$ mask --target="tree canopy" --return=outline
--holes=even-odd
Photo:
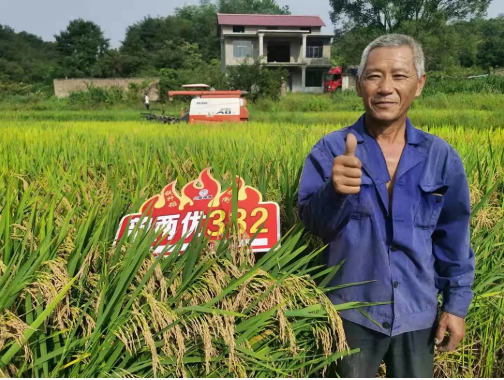
[[[332,10],[330,14],[332,22],[336,24],[343,23],[347,28],[352,27],[372,27],[384,32],[393,32],[402,27],[405,22],[412,21],[421,22],[424,26],[436,24],[440,17],[446,21],[461,20],[483,16],[492,0],[369,0],[329,0]]]
[[[90,21],[86,21],[82,19],[77,19],[70,22],[67,28],[59,34],[55,36],[56,44],[56,48],[61,54],[66,76],[92,76],[93,67],[109,48],[109,40],[105,38],[102,30],[98,25]]]

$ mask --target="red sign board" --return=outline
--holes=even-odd
[[[160,233],[153,245],[160,244],[153,253],[160,253],[168,247],[167,252],[172,251],[174,246],[183,238],[182,253],[196,233],[200,233],[199,227],[206,226],[204,233],[211,240],[217,240],[221,238],[229,222],[232,210],[232,187],[221,192],[221,185],[210,173],[210,167],[202,171],[197,179],[185,185],[179,194],[176,189],[176,181],[172,182],[165,187],[162,192],[149,199],[141,206],[139,213],[127,215],[121,220],[116,236],[116,242],[125,234],[130,235],[138,224],[137,234],[139,229],[151,228]],[[249,243],[249,239],[255,236],[251,246],[254,252],[264,252],[272,248],[280,239],[280,228],[279,205],[274,202],[263,202],[261,193],[257,189],[245,185],[243,178],[237,177],[238,200],[237,205],[237,222],[245,243]]]

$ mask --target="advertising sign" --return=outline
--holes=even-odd
[[[130,235],[139,223],[139,229],[151,228],[160,233],[153,245],[160,243],[153,253],[159,253],[168,247],[167,252],[172,251],[175,245],[183,238],[182,252],[186,249],[188,244],[195,235],[203,232],[197,228],[206,225],[204,233],[211,241],[221,239],[229,222],[232,210],[232,187],[221,192],[221,184],[210,175],[210,167],[202,171],[197,179],[186,184],[179,193],[176,188],[176,181],[172,182],[165,187],[162,192],[147,200],[141,207],[138,213],[127,215],[121,220],[116,236],[116,242],[125,234]],[[253,252],[264,252],[272,248],[280,240],[280,228],[279,205],[274,202],[263,202],[261,193],[257,189],[245,185],[243,178],[237,177],[238,193],[237,222],[241,235],[250,238],[255,237],[251,244]]]

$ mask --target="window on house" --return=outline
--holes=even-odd
[[[307,69],[306,74],[306,79],[305,86],[308,87],[321,87],[322,85],[323,72],[321,71],[308,71]]]
[[[245,27],[243,26],[233,26],[233,33],[244,33],[245,31]]]
[[[306,58],[322,58],[323,56],[323,41],[321,40],[309,38],[308,40],[307,38]]]
[[[234,41],[233,42],[233,56],[236,58],[242,58],[253,55],[253,48],[252,41],[248,40],[236,40]]]
[[[322,58],[323,54],[323,47],[321,46],[307,46],[306,49],[306,57],[309,58]]]

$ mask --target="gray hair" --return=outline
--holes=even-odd
[[[358,71],[358,78],[360,79],[366,68],[369,56],[372,50],[381,47],[395,47],[408,46],[413,50],[414,62],[417,74],[419,80],[425,72],[425,59],[422,47],[415,39],[409,36],[400,34],[386,34],[377,38],[373,41],[364,49]]]

